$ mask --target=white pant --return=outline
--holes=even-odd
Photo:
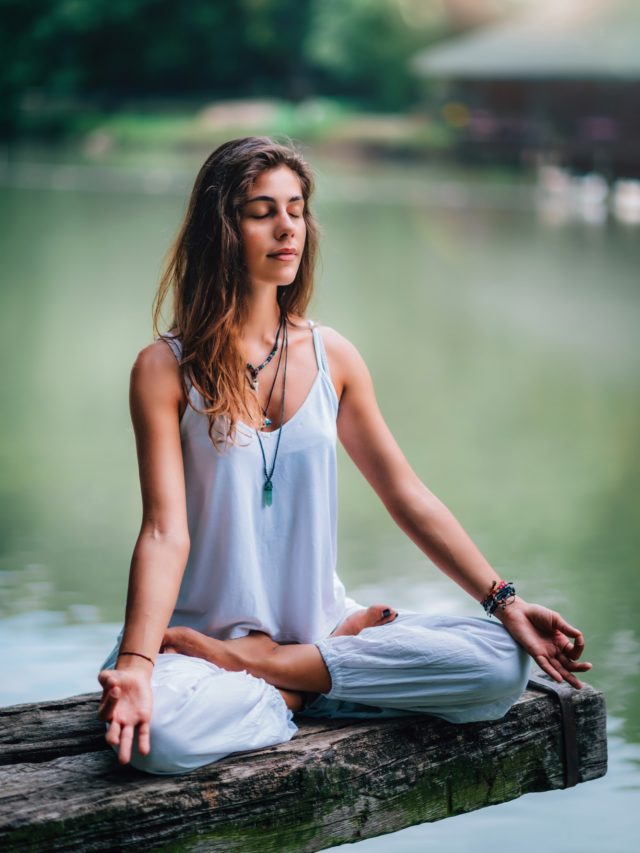
[[[316,644],[331,675],[332,688],[304,711],[303,716],[379,718],[417,712],[431,714],[457,723],[501,718],[520,696],[529,678],[530,660],[500,623],[483,618],[429,616],[403,611],[392,623],[367,629],[355,636],[330,637]],[[153,703],[150,755],[141,756],[134,745],[132,765],[153,774],[179,774],[238,752],[261,748],[290,740],[297,730],[290,711],[276,688],[245,672],[230,672],[203,660],[178,654],[159,655],[152,675]],[[102,667],[114,667],[118,645]]]

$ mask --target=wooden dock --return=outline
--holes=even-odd
[[[0,708],[0,850],[13,851],[157,849],[273,853],[315,851],[508,801],[529,792],[549,790],[595,779],[607,773],[606,710],[602,694],[586,684],[580,692],[562,684],[559,696],[550,680],[542,677],[540,686],[531,685],[514,707],[500,721],[455,725],[424,715],[377,721],[298,720],[300,730],[291,742],[249,753],[237,754],[181,776],[151,776],[120,765],[104,740],[104,727],[96,717],[99,694],[87,694],[57,701]]]

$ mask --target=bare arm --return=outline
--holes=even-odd
[[[370,374],[360,354],[349,342],[342,338],[336,342],[339,350],[343,383],[338,420],[338,435],[347,452],[378,495],[395,522],[436,565],[478,601],[485,597],[493,581],[499,577],[446,506],[424,485],[411,467],[384,420],[377,403]]]
[[[133,651],[139,655],[118,657],[115,671],[100,673],[100,680],[104,690],[99,716],[110,723],[107,741],[114,746],[119,746],[119,757],[124,764],[129,760],[134,731],[138,727],[140,752],[149,752],[148,726],[151,710],[150,678],[153,665],[139,654],[155,661],[176,600],[189,549],[183,465],[179,429],[180,410],[183,404],[183,393],[177,361],[164,342],[156,342],[140,352],[131,372],[130,407],[136,442],[142,498],[142,523],[131,561],[122,651]]]
[[[157,655],[164,632],[174,607],[189,550],[183,462],[180,442],[179,415],[182,391],[177,361],[165,343],[159,342],[145,349],[138,357],[132,369],[130,392],[130,407],[136,442],[142,500],[142,524],[132,557],[122,648],[141,652],[153,658]],[[138,666],[135,660],[118,660],[118,668]]]
[[[437,566],[479,602],[487,595],[494,581],[501,579],[447,507],[424,485],[409,464],[386,424],[377,404],[369,371],[355,347],[334,331],[326,330],[325,340],[339,394],[338,435],[347,452],[378,495],[396,523]],[[582,686],[572,672],[590,670],[591,664],[576,662],[584,648],[584,640],[580,631],[567,623],[559,614],[535,604],[529,604],[518,596],[513,604],[496,614],[510,632],[545,671],[558,681],[565,679],[575,687]]]

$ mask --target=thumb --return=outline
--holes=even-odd
[[[98,676],[98,680],[103,689],[107,690],[113,686],[117,683],[115,672],[111,670],[102,670]]]
[[[584,637],[581,631],[568,623],[560,616],[556,613],[556,629],[569,638],[573,639],[573,646],[565,648],[565,654],[571,659],[575,660],[579,658],[585,649],[585,642]]]

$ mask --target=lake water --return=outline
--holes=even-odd
[[[566,791],[529,795],[511,803],[394,834],[393,851],[537,850],[626,853],[637,848],[640,775],[640,642],[639,630],[640,380],[640,249],[637,227],[551,216],[536,204],[532,188],[501,175],[448,173],[422,167],[340,165],[317,161],[319,189],[315,207],[324,231],[317,297],[310,316],[339,329],[359,347],[371,370],[382,412],[412,465],[429,487],[448,504],[501,574],[514,580],[524,596],[558,609],[587,635],[587,657],[595,666],[588,680],[606,694],[610,736],[610,769],[607,777]],[[95,672],[113,643],[122,616],[128,566],[140,513],[134,446],[127,408],[128,373],[136,352],[150,340],[150,306],[162,258],[180,219],[197,164],[142,170],[129,165],[111,169],[24,161],[0,171],[0,240],[4,262],[0,298],[2,370],[0,526],[0,705],[53,698],[96,689]],[[394,525],[369,487],[341,450],[339,571],[351,592],[364,603],[380,600],[425,611],[478,614],[478,606],[439,573]],[[392,841],[386,836],[352,845],[362,851],[381,849]]]

